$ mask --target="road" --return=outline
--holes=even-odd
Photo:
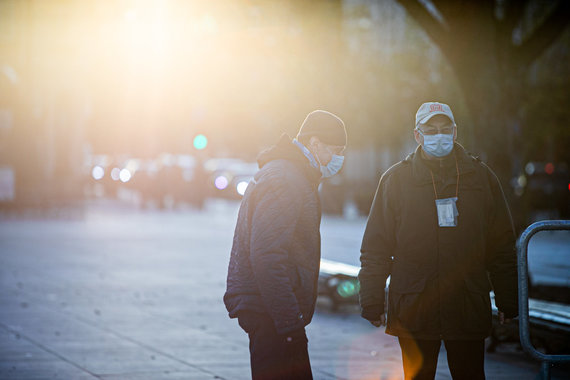
[[[538,285],[545,285],[558,286],[570,288],[570,231],[542,231],[533,236],[529,242],[528,253],[529,273],[532,279],[533,284]]]
[[[238,206],[235,202],[211,201],[203,211],[183,209],[169,211],[139,210],[117,202],[101,202],[88,206],[84,212],[65,212],[50,218],[31,215],[20,217],[3,216],[0,222],[0,379],[248,379],[250,375],[246,336],[234,320],[229,319],[222,302],[227,266]],[[314,320],[307,330],[311,358],[315,379],[402,379],[400,352],[396,340],[360,318],[357,307],[347,307],[332,313],[325,300],[319,300]],[[324,258],[358,265],[358,250],[365,222],[364,218],[348,221],[338,217],[323,217],[322,229]],[[506,345],[486,357],[486,368],[489,379],[534,379],[539,365],[531,361],[512,345]],[[450,379],[442,348],[437,379]],[[555,370],[555,378],[568,378],[568,370]]]

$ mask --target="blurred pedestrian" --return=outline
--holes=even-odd
[[[343,154],[347,141],[345,126],[341,119],[329,112],[317,110],[308,114],[294,140],[284,134],[277,144],[259,155],[258,162],[260,169],[249,184],[242,200],[234,236],[227,278],[227,290],[224,296],[224,302],[231,318],[238,318],[239,324],[249,336],[252,379],[312,379],[305,328],[310,322],[314,312],[317,295],[317,284],[320,262],[320,230],[321,210],[318,188],[321,179],[335,175],[342,167],[344,158]]]
[[[499,180],[488,166],[470,154],[457,141],[457,127],[450,106],[430,101],[421,105],[416,115],[414,134],[418,147],[407,158],[388,169],[381,177],[368,220],[361,247],[360,294],[362,316],[378,328],[385,323],[385,286],[388,275],[390,280],[387,304],[387,333],[399,337],[406,379],[434,379],[441,342],[445,344],[452,379],[484,379],[484,340],[490,334],[492,326],[490,290],[494,291],[500,322],[504,323],[517,316],[517,274],[514,230],[510,213]]]

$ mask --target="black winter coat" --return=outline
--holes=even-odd
[[[490,334],[492,318],[489,291],[493,288],[497,307],[509,317],[517,316],[517,277],[514,229],[508,208],[498,179],[486,165],[468,154],[457,143],[451,156],[440,163],[421,159],[421,146],[406,159],[387,170],[381,178],[370,213],[361,248],[360,297],[363,318],[379,320],[384,310],[384,289],[387,277],[391,275],[389,284],[387,333],[402,337],[414,337],[420,339],[483,339]],[[457,206],[459,214],[457,227],[439,227],[435,202],[434,182],[439,199],[456,196],[457,172],[455,156],[459,171],[459,186]]]
[[[312,319],[317,295],[317,284],[320,262],[320,228],[321,212],[318,185],[321,177],[320,170],[312,167],[302,151],[284,134],[276,146],[261,154],[258,159],[260,170],[249,184],[241,203],[231,251],[224,302],[231,318],[235,318],[243,310],[267,313],[273,318],[278,333],[283,334],[304,328]]]

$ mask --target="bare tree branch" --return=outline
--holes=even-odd
[[[529,0],[511,0],[506,2],[505,11],[505,16],[503,20],[497,20],[502,29],[508,37],[510,42],[512,43],[512,33],[514,29],[521,20],[524,10],[529,2]]]
[[[568,26],[570,22],[570,1],[562,0],[558,4],[544,21],[532,34],[529,39],[523,42],[523,44],[515,49],[514,56],[515,61],[523,65],[528,66],[544,52],[560,35]]]
[[[495,17],[494,22],[496,33],[495,53],[499,64],[502,70],[512,70],[512,63],[518,47],[513,44],[513,34],[515,29],[521,22],[526,7],[530,0],[505,0],[504,8],[502,10],[503,15],[502,19]]]
[[[451,25],[464,24],[466,19],[478,11],[484,9],[489,12],[493,10],[495,0],[480,0],[476,1],[470,0],[433,0],[431,1],[444,17],[445,20]]]
[[[441,47],[444,46],[447,39],[447,34],[436,18],[434,18],[420,2],[416,0],[397,0],[405,9],[409,16],[411,16],[429,36],[435,44]]]

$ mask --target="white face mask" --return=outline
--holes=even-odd
[[[333,154],[331,159],[327,165],[326,166],[320,165],[320,170],[323,178],[326,178],[331,177],[339,172],[343,165],[344,160],[344,156]]]
[[[454,144],[453,139],[453,134],[445,134],[425,135],[418,129],[417,129],[419,133],[423,136],[424,142],[422,146],[425,152],[432,156],[438,157],[442,157],[446,156],[452,152]]]

